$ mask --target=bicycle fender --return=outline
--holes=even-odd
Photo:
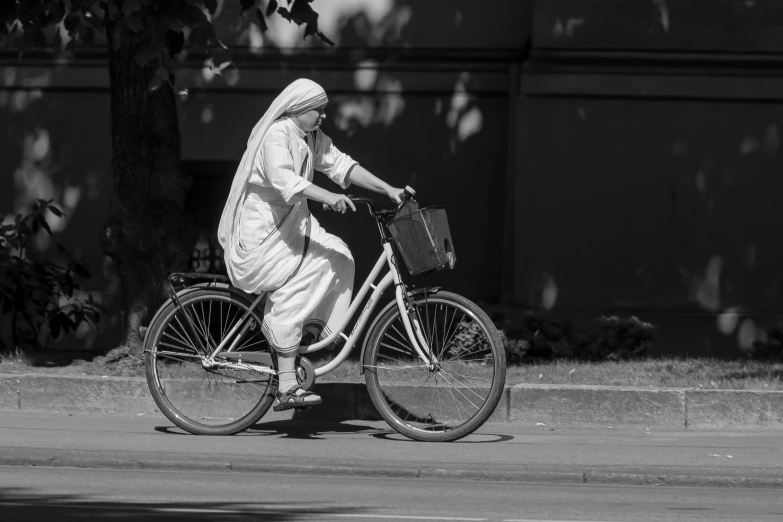
[[[364,361],[369,339],[372,333],[380,320],[390,308],[398,306],[397,305],[396,299],[392,299],[381,311],[377,313],[367,332],[363,341],[362,349],[360,353],[360,375],[364,373]],[[430,288],[421,288],[410,291],[407,292],[409,296],[414,298],[423,294],[430,295],[434,295],[441,291],[441,287],[432,287]]]

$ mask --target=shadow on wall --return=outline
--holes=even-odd
[[[536,280],[544,273],[554,274],[559,289],[558,306],[562,314],[613,313],[625,310],[661,327],[655,349],[671,354],[730,356],[753,351],[754,342],[763,341],[781,320],[781,272],[783,249],[778,239],[781,220],[776,209],[783,182],[780,177],[779,126],[783,120],[779,107],[773,105],[699,101],[552,99],[534,98],[525,102],[527,137],[521,144],[526,170],[537,174],[526,179],[527,192],[515,218],[532,232],[524,246],[527,256],[524,277],[532,302],[537,303]]]
[[[323,516],[327,518],[336,513],[342,514],[359,511],[345,506],[335,507],[317,502],[297,502],[297,506],[293,508],[289,505],[273,502],[233,503],[219,502],[177,502],[151,503],[96,500],[78,495],[37,495],[23,488],[4,488],[0,494],[0,500],[4,505],[4,520],[40,520],[55,519],[63,521],[80,521],[90,517],[119,520],[177,521],[214,521],[230,519],[239,521],[274,520],[283,522]]]
[[[0,120],[3,124],[0,136],[0,155],[5,161],[0,165],[3,188],[0,192],[0,207],[6,219],[26,209],[35,198],[53,199],[66,215],[63,219],[49,213],[48,220],[53,233],[51,239],[43,230],[36,238],[36,255],[56,257],[55,245],[61,243],[72,253],[87,260],[93,278],[82,283],[82,288],[110,310],[103,318],[98,333],[85,324],[75,335],[66,336],[52,344],[52,348],[92,349],[103,345],[114,346],[118,340],[120,323],[114,297],[117,290],[112,268],[99,249],[98,238],[107,214],[111,196],[111,185],[108,95],[91,93],[67,92],[52,93],[44,91],[48,85],[57,83],[59,68],[20,68],[7,66],[0,69]]]

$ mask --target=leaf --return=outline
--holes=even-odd
[[[291,6],[291,10],[282,7],[278,9],[278,14],[285,19],[300,26],[305,23],[306,27],[304,37],[305,38],[312,35],[317,35],[321,40],[334,47],[334,43],[321,32],[318,29],[318,13],[315,12],[310,4],[310,0],[295,0]]]
[[[65,216],[65,214],[56,206],[52,204],[47,204],[47,207],[49,211],[50,211],[56,216],[61,218]]]
[[[262,31],[266,31],[268,28],[267,24],[261,9],[256,9],[255,14],[252,20]]]
[[[52,233],[52,232],[47,221],[46,221],[45,217],[41,216],[40,216],[35,220],[38,221],[40,225],[43,229],[47,231],[47,232],[51,237]]]
[[[167,46],[171,55],[174,56],[178,55],[181,52],[185,42],[185,37],[183,32],[179,31],[175,31],[169,30],[166,34],[166,38]]]
[[[289,10],[282,7],[278,9],[278,13],[281,17],[290,22],[292,22],[293,21]]]
[[[210,50],[209,56],[212,60],[213,64],[213,69],[216,69],[215,72],[220,72],[216,70],[218,69],[223,70],[233,59],[233,54],[231,50],[227,48],[221,47],[219,48],[214,48]]]
[[[316,34],[322,41],[333,47],[336,44],[328,38],[323,32],[319,31]]]
[[[69,298],[73,296],[74,285],[72,280],[70,276],[66,274],[62,274],[64,275],[60,278],[59,285],[60,289],[65,296]]]
[[[276,11],[278,7],[278,3],[277,0],[270,0],[266,11],[266,16],[269,17]]]

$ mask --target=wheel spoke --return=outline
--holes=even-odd
[[[453,389],[463,397],[466,401],[470,402],[472,406],[478,410],[480,408],[474,404],[461,390],[466,389],[462,386],[458,387],[453,385]],[[447,377],[442,372],[441,375],[448,384],[449,382],[449,378],[453,379],[457,384],[461,384],[457,379],[452,376]],[[476,395],[481,398],[477,393]],[[466,410],[467,412],[467,407]]]
[[[183,429],[196,433],[231,434],[246,428],[263,415],[274,399],[269,392],[275,377],[255,370],[224,367],[201,367],[202,356],[195,341],[202,341],[211,354],[248,312],[250,306],[228,292],[217,289],[203,289],[181,297],[181,308],[174,307],[169,314],[161,317],[162,322],[151,350],[148,369],[159,390],[151,389],[166,416]],[[255,352],[270,350],[262,327],[244,330],[235,349]],[[245,318],[260,325],[262,321],[255,310]],[[193,329],[189,328],[186,322],[191,322]]]
[[[482,386],[476,383],[469,378],[455,373],[442,370],[442,374],[443,372],[456,382],[462,385],[461,387],[468,390],[481,400],[484,400],[484,397],[474,391],[472,387],[464,385],[460,380],[460,378],[468,381],[472,384],[480,388],[486,390],[490,390],[486,386]]]
[[[447,292],[440,292],[434,296],[424,296],[415,301],[414,316],[422,326],[422,332],[438,362],[431,369],[428,365],[410,366],[410,359],[416,355],[406,341],[408,336],[401,331],[400,311],[391,307],[378,323],[369,340],[365,374],[371,397],[378,410],[392,427],[409,437],[419,440],[456,440],[474,431],[490,416],[501,397],[505,380],[505,353],[495,326],[481,309],[463,298]]]
[[[447,361],[445,362],[450,362],[454,361],[457,356],[460,356],[460,360],[467,356],[485,349],[485,348],[486,347],[482,346],[472,351],[458,352]],[[475,346],[476,343],[475,343],[470,347]]]

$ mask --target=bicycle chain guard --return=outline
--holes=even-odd
[[[303,356],[298,356],[297,359],[296,374],[299,385],[306,391],[311,390],[315,383],[316,377],[314,364],[310,360]]]

